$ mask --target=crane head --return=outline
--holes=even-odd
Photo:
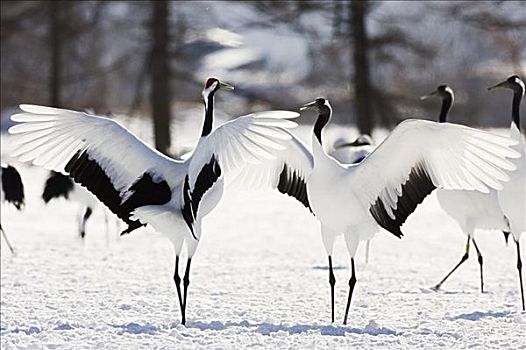
[[[325,108],[329,108],[327,109],[332,110],[328,100],[324,98],[320,97],[321,98],[318,98],[314,101],[306,104],[300,107],[300,111],[307,110],[314,110],[319,112],[323,110]]]
[[[437,86],[437,89],[430,93],[422,96],[421,95],[420,100],[425,100],[432,97],[437,96],[444,98],[445,98],[449,97],[454,98],[454,93],[452,89],[449,85],[445,84],[444,84]]]
[[[203,98],[207,98],[210,94],[214,93],[220,89],[230,91],[234,90],[234,86],[230,84],[223,82],[218,79],[214,77],[211,77],[206,80],[204,88],[202,92]]]
[[[488,87],[488,90],[492,90],[496,88],[507,88],[513,90],[514,92],[518,92],[524,95],[525,91],[525,84],[521,78],[517,75],[513,75],[511,76],[505,80],[492,86]]]

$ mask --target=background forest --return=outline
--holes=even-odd
[[[294,109],[318,96],[327,96],[335,109],[335,123],[355,125],[361,133],[369,133],[377,126],[391,126],[408,117],[435,119],[440,101],[419,101],[418,97],[432,90],[440,83],[449,83],[456,92],[456,103],[450,119],[454,122],[482,126],[503,126],[508,124],[509,95],[501,94],[488,99],[485,87],[514,73],[524,76],[526,39],[526,3],[519,1],[427,1],[423,2],[329,1],[77,1],[2,1],[1,6],[1,91],[2,131],[6,129],[9,116],[20,102],[90,110],[103,115],[125,114],[131,117],[153,117],[156,147],[165,153],[179,154],[184,146],[177,141],[179,125],[201,117],[200,91],[207,76],[215,76],[236,86],[236,93],[218,97],[218,108],[227,117],[265,109]]]

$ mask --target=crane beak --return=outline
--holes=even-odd
[[[509,84],[507,80],[506,80],[504,81],[503,81],[495,85],[491,86],[487,88],[489,90],[487,91],[492,90],[496,88],[503,87],[508,87],[508,83]]]
[[[424,95],[420,97],[420,100],[425,100],[434,96],[437,95],[438,91],[436,90],[428,94]]]
[[[236,88],[232,85],[228,83],[222,82],[220,82],[220,89],[227,90],[227,91],[231,91],[235,89]]]
[[[304,105],[300,107],[300,111],[308,110],[313,109],[314,109],[318,106],[317,105],[316,101],[309,103]]]

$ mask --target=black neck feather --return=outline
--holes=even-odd
[[[209,95],[207,96],[207,100],[205,104],[205,117],[202,132],[201,137],[204,137],[210,134],[212,130],[213,122],[213,115],[214,99],[214,95],[215,91],[211,91]]]
[[[330,118],[331,112],[329,108],[325,106],[320,109],[318,117],[314,126],[314,133],[320,144],[321,146],[322,142],[322,139],[321,134],[322,130],[326,125],[328,122]]]
[[[522,91],[514,91],[514,95],[512,105],[512,119],[515,124],[520,131],[520,111],[519,113],[521,99],[522,97]]]
[[[452,103],[452,99],[451,95],[448,94],[443,97],[442,102],[441,110],[439,116],[439,122],[442,123],[446,122],[447,120],[447,115],[451,107]]]

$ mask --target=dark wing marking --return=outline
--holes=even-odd
[[[213,185],[217,181],[221,175],[221,169],[214,155],[212,155],[210,162],[205,165],[201,170],[195,182],[193,191],[191,192],[192,206],[192,211],[195,218],[197,215],[199,204],[203,196]]]
[[[171,200],[172,194],[171,190],[167,182],[163,180],[159,182],[155,182],[151,174],[146,172],[127,190],[132,193],[121,205],[121,212],[126,213],[132,213],[137,208],[147,205],[162,205],[167,203]]]
[[[188,182],[188,175],[184,178],[183,193],[183,207],[181,210],[184,220],[192,232],[192,234],[195,239],[193,223],[195,219],[193,214],[192,211],[192,203],[191,205],[192,200],[190,197],[190,185]]]
[[[54,171],[51,171],[49,176],[45,184],[43,193],[42,198],[47,204],[51,199],[60,197],[62,196],[67,199],[74,186],[74,182],[70,177]]]
[[[402,194],[398,198],[397,203],[397,207],[393,212],[396,219],[392,219],[388,214],[381,199],[377,198],[376,202],[369,208],[370,212],[379,225],[399,238],[403,235],[400,229],[407,218],[425,198],[429,194],[436,188],[427,172],[423,166],[419,164],[412,169],[408,179],[402,186]]]
[[[191,193],[190,188],[188,175],[186,175],[183,188],[183,201],[182,214],[185,221],[190,229],[194,239],[197,239],[194,233],[193,227],[193,223],[195,220],[192,210],[191,203],[191,196],[190,198]]]
[[[96,160],[90,158],[87,151],[79,150],[69,161],[64,168],[76,182],[85,187],[92,193],[114,213],[126,223],[128,227],[122,234],[130,232],[137,228],[145,225],[138,220],[132,220],[129,218],[130,214],[121,210],[121,200],[120,193],[113,185],[109,177],[97,162]]]
[[[4,197],[7,202],[12,203],[19,211],[25,203],[23,202],[25,201],[24,188],[21,177],[18,171],[12,166],[8,165],[7,167],[2,167],[2,188],[4,192]]]
[[[195,182],[193,191],[191,191],[187,176],[185,179],[185,183],[183,189],[183,202],[182,214],[195,239],[197,239],[193,230],[193,223],[197,215],[200,202],[205,193],[211,188],[221,175],[221,169],[216,159],[215,155],[212,155],[210,162],[204,165],[198,175]]]
[[[288,195],[296,199],[312,212],[312,210],[309,203],[306,184],[305,179],[285,164],[284,163],[283,169],[280,175],[278,184],[277,188],[280,192]]]

